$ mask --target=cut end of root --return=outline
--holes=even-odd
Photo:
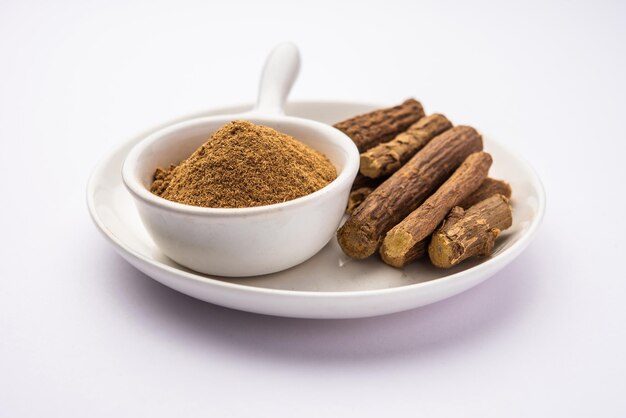
[[[439,233],[435,233],[432,237],[428,250],[429,257],[433,265],[440,268],[450,268],[456,264],[454,243],[445,234]]]
[[[337,240],[343,252],[350,257],[356,259],[364,259],[375,253],[377,248],[377,244],[371,242],[363,231],[350,225],[349,226],[349,219],[337,232]]]
[[[405,231],[400,230],[398,231],[390,231],[385,238],[380,250],[381,257],[385,263],[394,267],[400,268],[405,266],[407,253],[413,244],[413,239],[411,234]]]

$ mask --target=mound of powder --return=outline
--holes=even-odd
[[[289,201],[312,193],[324,187],[336,178],[337,174],[335,168],[325,156],[290,136],[268,127],[256,125],[250,122],[238,120],[226,124],[188,158],[177,166],[173,165],[166,169],[158,168],[155,173],[151,189],[153,193],[169,200],[190,205],[217,208],[236,208],[260,206]]]

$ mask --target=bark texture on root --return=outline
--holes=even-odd
[[[499,194],[504,196],[510,199],[512,192],[511,186],[506,182],[488,177],[483,182],[479,188],[468,197],[461,202],[458,206],[466,209],[494,195]]]
[[[385,234],[415,209],[454,172],[469,155],[482,150],[482,138],[476,130],[467,126],[458,126],[447,131],[432,140],[399,170],[374,190],[354,212],[337,233],[338,241],[343,251],[352,258],[361,259],[368,257],[376,252]]]
[[[458,206],[453,209],[445,220],[442,226],[433,234],[428,250],[431,263],[441,268],[449,268],[472,256],[487,256],[492,253],[496,239],[502,230],[509,228],[512,224],[512,210],[507,198],[502,195],[495,195],[472,206],[467,211]]]
[[[366,114],[356,116],[341,122],[336,123],[334,127],[342,131],[352,139],[360,153],[382,142],[386,142],[392,139],[401,132],[405,131],[408,127],[422,118],[425,114],[421,103],[414,99],[409,99],[399,105],[389,108],[380,109]]]
[[[360,173],[371,178],[377,178],[389,175],[396,171],[432,139],[452,127],[452,123],[443,115],[439,114],[434,114],[423,118],[409,127],[406,131],[399,134],[391,141],[382,143],[372,148],[361,154],[360,163]]]
[[[387,233],[380,250],[381,257],[385,263],[395,267],[403,267],[420,257],[424,255],[424,249],[431,234],[444,219],[451,209],[456,206],[478,188],[487,176],[488,171],[492,163],[492,157],[487,152],[478,152],[470,155],[443,185],[420,206]]]

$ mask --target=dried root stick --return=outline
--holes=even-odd
[[[470,155],[443,185],[418,208],[387,233],[380,250],[381,257],[385,263],[395,267],[403,267],[420,257],[424,255],[424,250],[431,234],[444,219],[451,209],[456,206],[478,188],[487,176],[488,171],[492,163],[492,157],[487,152],[478,152]]]
[[[462,207],[463,209],[467,209],[477,203],[497,194],[510,198],[512,193],[511,186],[506,182],[488,177],[483,182],[480,187],[467,198],[462,201],[458,206]]]
[[[470,154],[482,150],[482,137],[472,127],[458,126],[447,131],[432,140],[399,170],[374,190],[354,212],[337,233],[338,241],[343,251],[352,258],[363,259],[375,253],[386,233],[425,201],[428,196],[442,184],[461,164]]]
[[[512,224],[512,211],[508,199],[502,195],[495,195],[472,206],[467,211],[457,206],[451,211],[441,227],[433,234],[428,250],[431,262],[436,266],[442,268],[449,268],[468,258],[475,256],[487,256],[491,254],[496,240],[501,231],[509,228]]]
[[[360,173],[371,178],[377,178],[389,175],[396,171],[432,139],[452,127],[452,123],[443,115],[439,114],[434,114],[423,118],[409,127],[408,130],[399,134],[391,141],[382,143],[372,148],[361,154],[360,163]]]
[[[377,110],[366,114],[356,116],[344,121],[335,124],[334,127],[342,131],[346,134],[353,140],[360,152],[364,151],[382,142],[387,142],[416,122],[425,115],[422,105],[414,99],[409,99],[399,105],[394,107]]]

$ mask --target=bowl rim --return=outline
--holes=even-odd
[[[305,205],[323,197],[338,192],[346,183],[351,183],[358,172],[360,154],[354,142],[343,132],[329,125],[309,119],[282,115],[267,115],[248,112],[241,114],[230,114],[196,117],[164,126],[148,135],[132,147],[124,160],[122,167],[122,180],[128,191],[136,198],[148,204],[171,211],[183,214],[214,216],[237,216],[258,214],[279,211]],[[342,148],[347,154],[346,163],[334,180],[315,192],[284,202],[260,206],[237,208],[214,208],[189,205],[169,200],[156,195],[149,191],[135,175],[139,157],[150,145],[156,142],[162,137],[175,131],[198,124],[222,120],[226,123],[233,120],[263,120],[271,122],[288,122],[312,126],[316,129],[326,130],[331,134],[327,138],[333,137],[338,140],[332,141]]]

